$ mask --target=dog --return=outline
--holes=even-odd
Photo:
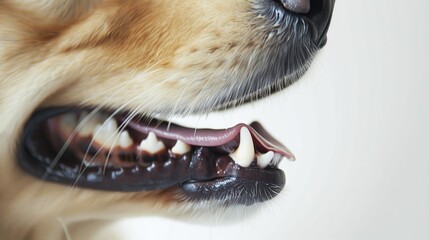
[[[285,185],[285,176],[277,166],[282,157],[294,159],[290,151],[267,133],[259,123],[241,124],[222,130],[186,128],[167,121],[172,116],[203,114],[229,108],[265,97],[294,83],[306,72],[315,54],[324,46],[335,0],[194,0],[178,1],[156,0],[2,0],[0,5],[0,115],[2,119],[0,153],[0,239],[65,239],[69,227],[95,220],[154,214],[172,217],[185,217],[199,209],[204,211],[213,206],[223,208],[252,205],[275,197]]]

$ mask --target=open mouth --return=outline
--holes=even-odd
[[[25,128],[19,150],[19,163],[21,167],[36,177],[55,182],[95,189],[115,191],[143,191],[179,188],[189,200],[219,200],[228,204],[243,204],[247,205],[271,199],[281,191],[285,184],[285,173],[277,167],[283,157],[294,160],[292,153],[275,139],[257,122],[248,125],[240,124],[230,128],[220,130],[187,128],[171,123],[151,118],[138,117],[128,112],[113,112],[106,110],[99,110],[68,108],[63,107],[39,110],[31,116]]]

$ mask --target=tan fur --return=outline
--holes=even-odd
[[[135,110],[141,113],[159,112],[169,114],[184,106],[180,113],[194,112],[208,95],[217,95],[227,84],[236,79],[227,79],[223,74],[224,70],[235,71],[248,63],[243,60],[263,36],[251,27],[258,20],[246,14],[251,1],[235,0],[213,0],[209,1],[193,0],[182,1],[160,0],[54,0],[1,0],[0,5],[0,172],[0,239],[59,239],[64,237],[63,226],[94,219],[150,214],[175,216],[187,212],[185,206],[175,200],[171,191],[140,193],[114,193],[75,188],[40,181],[25,173],[17,167],[14,151],[24,123],[35,109],[43,106],[82,105],[98,105]]]

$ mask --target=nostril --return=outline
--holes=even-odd
[[[329,27],[333,9],[336,0],[264,0],[269,2],[274,3],[279,7],[283,8],[289,15],[305,20],[308,24],[310,30],[312,34],[312,40],[317,47],[321,48],[326,42],[327,37],[326,36]]]
[[[289,11],[301,14],[305,14],[309,12],[310,10],[310,0],[279,0],[284,7]]]
[[[322,11],[323,13],[324,4],[322,0],[312,0],[310,1],[311,9],[307,12],[307,16],[310,17],[312,17],[321,14]]]
[[[309,12],[305,15],[312,21],[317,33],[314,34],[315,42],[319,48],[323,47],[326,43],[327,36],[326,38],[327,31],[329,27],[330,21],[332,15],[333,5],[335,2],[335,0],[310,0],[311,8]]]

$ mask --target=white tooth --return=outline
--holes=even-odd
[[[190,151],[191,150],[191,146],[179,140],[178,140],[172,149],[172,152],[175,154],[177,154],[181,155],[186,153]]]
[[[81,124],[81,126],[78,130],[79,135],[85,137],[91,134],[94,128],[93,124],[91,124],[89,123],[91,119],[88,119],[84,124],[85,119],[88,117],[88,113],[86,111],[82,111],[80,115],[78,120],[78,124]]]
[[[104,133],[108,139],[105,140],[111,142],[115,141],[117,134],[117,127],[118,127],[117,123],[115,119],[108,119],[103,123],[102,127],[104,131]]]
[[[97,124],[101,124],[105,119],[102,118],[104,117],[97,113],[89,117],[88,118],[89,113],[87,111],[83,111],[80,115],[78,122],[80,125],[81,121],[83,125],[82,126],[79,130],[78,133],[83,137],[87,137],[93,133],[94,129]]]
[[[101,124],[97,124],[94,128],[92,133],[93,137],[93,141],[94,141],[100,144],[101,145],[105,145],[105,139],[106,141],[105,135],[106,137],[105,131]]]
[[[157,153],[159,151],[165,149],[163,142],[159,141],[156,136],[153,132],[150,132],[147,138],[141,142],[139,147],[140,149],[148,152],[151,154]]]
[[[60,121],[60,125],[62,129],[66,131],[66,133],[70,134],[74,129],[76,126],[76,115],[73,113],[69,113],[62,116],[61,115]]]
[[[246,127],[242,127],[240,130],[240,144],[236,150],[236,151],[230,154],[230,157],[240,166],[245,167],[249,167],[251,164],[254,158],[255,153],[254,152],[254,147],[252,137],[249,131]]]
[[[112,130],[116,132],[118,127],[116,120],[111,118],[111,119],[106,120],[106,122],[104,124],[107,126],[105,127],[111,131],[112,131]]]
[[[117,141],[117,124],[115,120],[113,119],[107,119],[102,125],[98,124],[95,127],[92,134],[95,141],[102,145],[106,148],[114,147],[114,146],[118,145]]]
[[[274,156],[275,155],[273,151],[269,151],[269,152],[262,154],[258,154],[257,157],[257,163],[260,168],[266,168],[270,163]]]
[[[118,142],[120,147],[124,148],[128,148],[129,146],[133,145],[133,141],[130,136],[128,132],[129,131],[124,131],[120,133]]]

